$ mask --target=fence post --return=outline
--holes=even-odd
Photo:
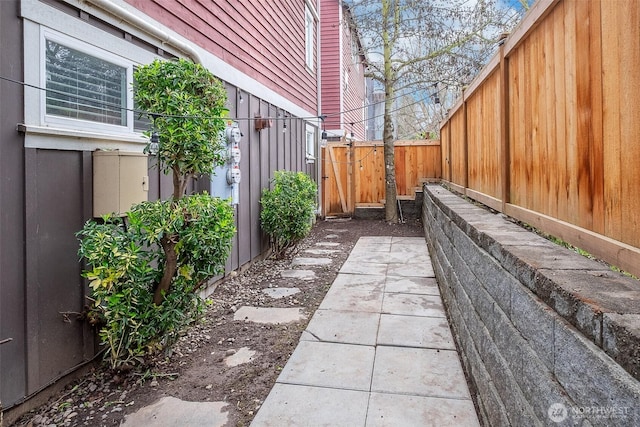
[[[449,116],[447,123],[447,166],[446,164],[447,170],[447,181],[452,182],[452,178],[453,174],[452,169],[452,163],[451,159],[452,155],[451,132],[451,117]]]
[[[509,96],[508,73],[508,60],[505,55],[505,48],[504,43],[506,34],[499,47],[500,63],[500,81],[499,85],[500,89],[498,102],[500,103],[500,117],[499,132],[500,136],[501,164],[502,203],[502,212],[504,213],[507,205],[510,201],[510,157],[509,134]]]
[[[465,191],[465,195],[469,184],[469,170],[468,163],[469,152],[468,141],[467,116],[468,112],[467,108],[466,91],[463,91],[462,97],[463,97],[462,113],[463,115],[463,155],[463,170],[462,185]]]

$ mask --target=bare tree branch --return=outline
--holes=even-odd
[[[353,18],[348,24],[355,27],[360,37],[363,53],[367,59],[366,77],[376,82],[377,88],[384,91],[383,137],[385,153],[385,215],[388,222],[396,222],[396,188],[393,140],[400,135],[408,135],[413,138],[437,133],[439,124],[462,90],[481,69],[494,52],[499,34],[512,29],[533,0],[520,0],[521,6],[520,10],[502,5],[498,0],[347,0]]]

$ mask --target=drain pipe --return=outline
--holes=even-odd
[[[112,0],[80,0],[84,2],[90,3],[94,6],[110,13],[125,22],[157,38],[163,43],[173,47],[181,51],[186,54],[196,63],[203,63],[200,55],[193,47],[175,38],[143,19],[139,16],[120,6],[112,2]]]

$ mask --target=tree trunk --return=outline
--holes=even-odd
[[[164,296],[169,292],[173,278],[177,270],[177,253],[175,249],[178,242],[178,237],[175,233],[167,236],[163,236],[160,241],[162,247],[165,255],[165,263],[162,277],[160,282],[154,293],[154,303],[159,306],[164,300]],[[184,195],[188,178],[181,175],[178,167],[173,167],[173,198],[172,205],[174,206]]]
[[[392,223],[398,223],[397,208],[397,194],[395,170],[394,140],[393,137],[393,127],[390,116],[385,108],[383,137],[384,147],[385,179],[385,221]]]
[[[173,197],[174,201],[181,199],[185,195],[186,189],[188,182],[191,177],[191,174],[182,175],[177,167],[173,167]]]
[[[399,18],[399,7],[388,0],[382,1],[382,18],[384,22],[382,37],[383,41],[384,73],[384,87],[385,91],[384,114],[383,142],[384,146],[385,178],[385,221],[392,223],[398,223],[397,208],[397,195],[395,169],[395,160],[393,130],[393,126],[391,115],[394,94],[395,74],[392,62],[392,56],[389,25],[392,21],[394,28],[398,26]]]
[[[159,284],[154,293],[154,304],[159,305],[164,301],[164,295],[169,292],[172,280],[177,270],[177,253],[175,249],[177,236],[173,235],[168,236],[163,236],[160,242],[165,254],[165,262],[163,275]]]

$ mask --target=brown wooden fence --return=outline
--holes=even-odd
[[[600,1],[568,0],[538,0],[478,78],[468,88],[441,127],[443,178],[461,192],[511,216],[544,230],[636,275],[640,275],[640,109],[637,104],[640,91],[640,2],[633,0]]]
[[[385,171],[382,141],[358,142],[351,144],[344,142],[329,142],[322,152],[322,198],[323,216],[342,215],[351,215],[357,206],[383,206],[385,195]],[[439,141],[419,140],[415,141],[395,141],[395,157],[397,192],[400,198],[413,198],[416,190],[421,191],[421,186],[424,180],[441,178],[441,157]]]

